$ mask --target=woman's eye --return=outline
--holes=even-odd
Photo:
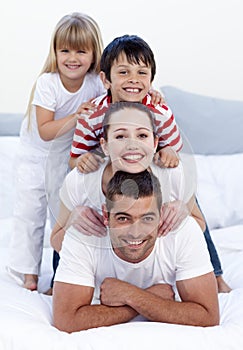
[[[124,137],[124,135],[118,135],[117,134],[116,139],[123,139]]]
[[[143,138],[142,139],[149,137],[148,136],[147,134],[141,134],[140,133],[139,138]]]

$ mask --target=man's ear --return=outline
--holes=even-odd
[[[99,76],[100,74],[100,78],[104,86],[107,90],[109,90],[111,85],[110,81],[107,79],[105,73],[102,71],[100,71]]]
[[[108,226],[108,223],[109,221],[107,208],[105,204],[102,204],[102,212],[104,221],[104,225],[107,226]]]
[[[107,149],[107,144],[106,140],[102,137],[100,139],[100,145],[102,149],[104,154],[107,156],[109,156],[109,153]]]

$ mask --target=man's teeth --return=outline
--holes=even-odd
[[[140,240],[142,241],[128,241],[126,242],[130,245],[138,245],[142,243],[144,241]]]

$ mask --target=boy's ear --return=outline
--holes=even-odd
[[[107,90],[110,89],[111,82],[110,84],[110,82],[106,77],[105,73],[102,71],[100,71],[99,76],[100,74],[100,78],[104,86]]]
[[[108,216],[108,212],[105,204],[102,204],[102,212],[104,221],[104,225],[107,226],[108,226],[108,221],[109,223]]]
[[[100,145],[102,149],[104,154],[107,156],[109,156],[109,153],[107,149],[107,144],[106,140],[102,137],[100,139]]]

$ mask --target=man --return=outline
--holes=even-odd
[[[78,232],[71,230],[66,233],[62,246],[61,257],[54,284],[53,309],[54,325],[60,330],[71,332],[102,326],[107,326],[127,322],[140,315],[151,321],[200,326],[213,326],[219,324],[219,313],[216,282],[205,241],[202,232],[194,219],[188,217],[177,230],[164,237],[157,238],[158,227],[163,217],[161,210],[162,197],[159,183],[156,177],[146,170],[137,174],[129,174],[118,170],[107,185],[106,204],[103,209],[105,223],[109,228],[109,235],[103,238],[83,236]],[[178,292],[179,298],[174,298],[174,291]]]

